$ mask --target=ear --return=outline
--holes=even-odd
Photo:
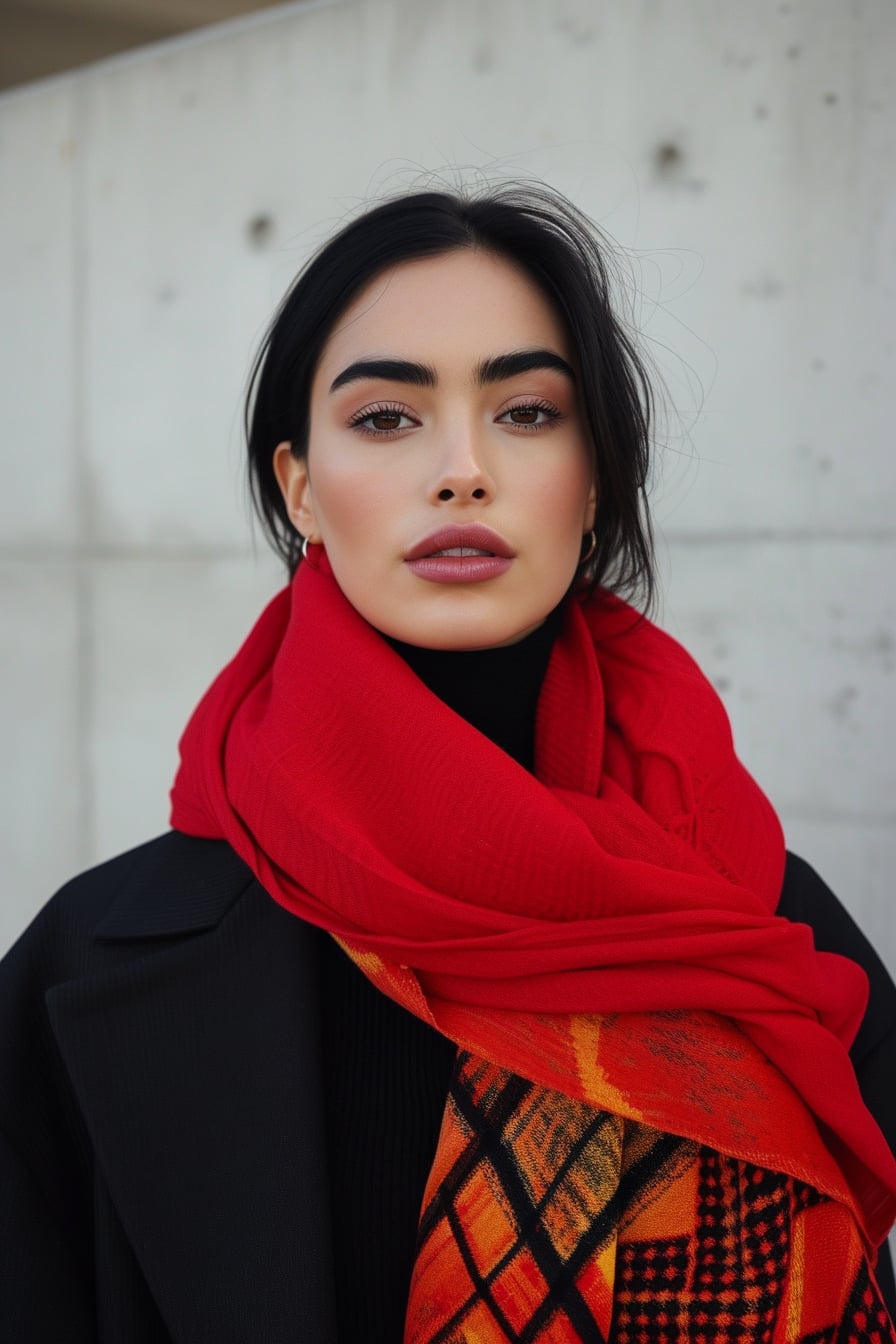
[[[273,457],[273,469],[291,521],[301,535],[312,541],[317,540],[317,529],[307,459],[294,455],[290,442],[284,441],[276,446]]]

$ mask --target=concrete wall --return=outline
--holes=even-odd
[[[75,870],[164,829],[178,734],[191,707],[281,577],[251,533],[242,479],[240,399],[252,351],[283,289],[309,252],[356,204],[436,171],[455,181],[457,164],[488,173],[536,173],[566,191],[618,239],[635,287],[634,312],[678,410],[664,427],[656,505],[663,536],[664,620],[701,659],[727,700],[741,753],[781,810],[790,840],[829,880],[896,969],[894,786],[894,466],[891,405],[896,228],[896,85],[891,68],[896,15],[889,0],[790,2],[723,0],[336,0],[296,5],[0,97],[3,468],[0,493],[5,851],[0,946],[7,945],[56,885]]]

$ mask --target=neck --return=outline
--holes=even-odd
[[[435,695],[529,771],[534,769],[535,715],[538,698],[562,615],[562,605],[554,609],[537,629],[515,644],[480,650],[436,650],[423,648],[387,637],[389,645],[403,657],[413,671]]]

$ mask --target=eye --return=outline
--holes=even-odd
[[[362,408],[349,419],[349,427],[371,437],[389,437],[413,426],[419,423],[400,406],[387,404],[379,404],[375,406]]]
[[[497,417],[497,422],[509,424],[516,428],[528,431],[538,431],[554,427],[562,418],[562,413],[552,403],[542,400],[529,400],[510,407]]]

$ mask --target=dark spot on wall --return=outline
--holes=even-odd
[[[731,689],[732,684],[730,678],[723,676],[718,676],[713,679],[713,684],[720,694],[723,694]]]
[[[832,467],[832,463],[831,458],[825,455],[820,457],[818,461],[818,471],[823,474],[831,471]]]
[[[576,44],[587,44],[593,41],[595,37],[595,29],[590,26],[586,26],[572,18],[565,17],[555,24],[557,31],[564,33]]]
[[[814,357],[811,361],[810,366],[813,371],[820,372],[826,370],[826,361],[820,357]]]
[[[834,105],[838,103],[839,99],[837,94],[833,92],[827,92],[824,96],[823,100],[826,105]]]
[[[751,279],[744,282],[741,290],[745,295],[765,299],[775,298],[783,292],[784,287],[781,281],[771,272],[766,271]]]
[[[894,639],[892,633],[888,630],[879,630],[872,640],[872,647],[880,659],[882,669],[888,673],[893,670],[894,662]]]
[[[767,120],[769,115],[769,110],[767,106],[763,104],[757,104],[754,109],[754,118],[758,120]]]
[[[261,213],[249,219],[246,229],[246,233],[250,245],[256,248],[263,248],[271,240],[274,230],[274,222],[271,216]]]
[[[839,689],[826,705],[833,717],[841,721],[846,720],[852,706],[858,695],[858,690],[853,684],[847,684]]]
[[[887,629],[877,629],[866,635],[855,637],[832,631],[831,640],[831,648],[836,651],[846,653],[859,662],[863,669],[868,665],[869,660],[874,660],[883,672],[890,673],[894,666],[894,638],[892,632]],[[844,615],[843,609],[828,607],[829,614]]]
[[[786,48],[785,54],[789,60],[795,60],[801,55],[801,47],[797,44],[792,44]]]
[[[157,287],[155,296],[157,301],[160,305],[166,306],[174,301],[177,295],[177,291],[174,285],[167,283],[163,283]]]
[[[657,175],[665,179],[676,178],[680,176],[684,162],[684,154],[680,146],[671,141],[660,142],[655,149],[653,156],[654,167]]]

